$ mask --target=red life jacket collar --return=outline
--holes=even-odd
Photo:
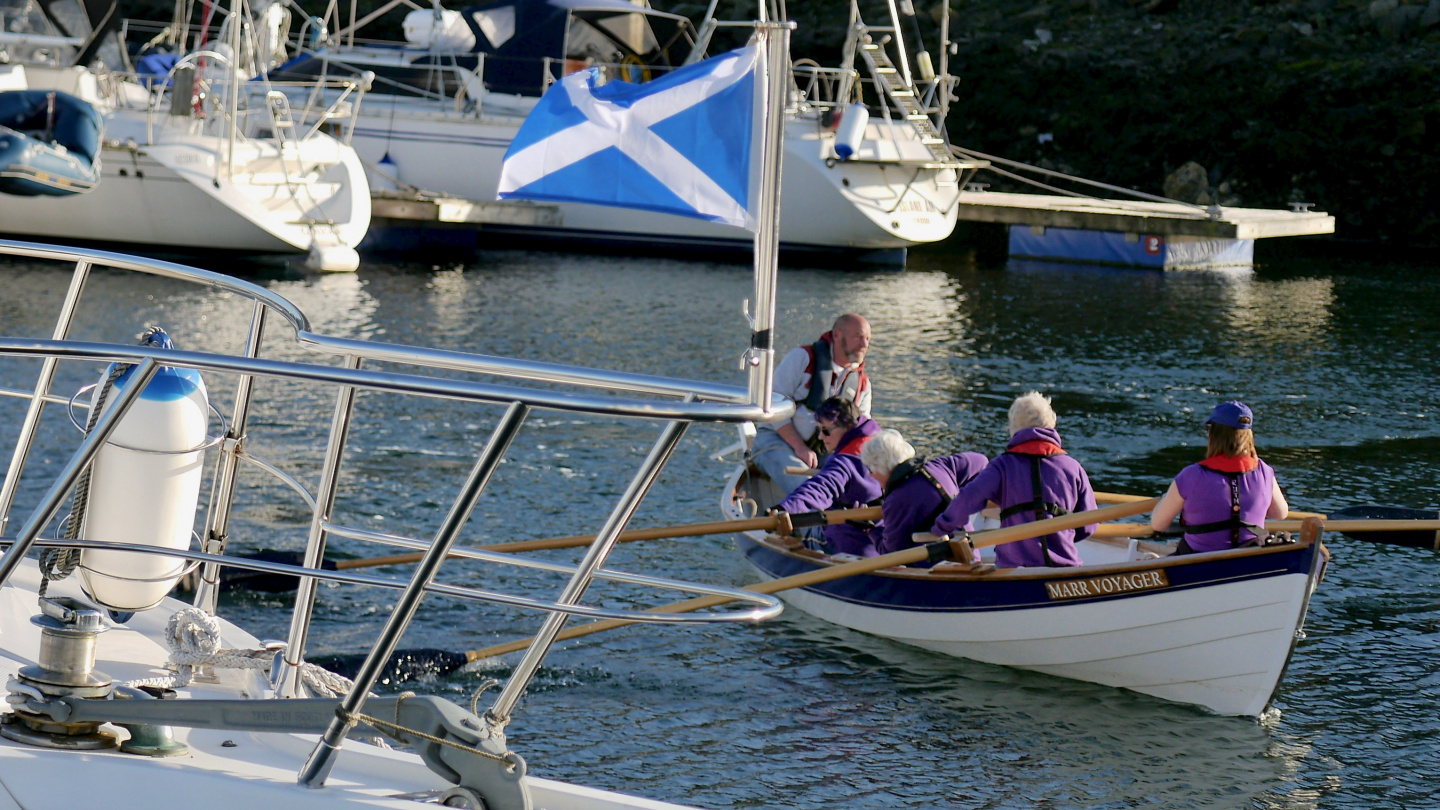
[[[874,437],[875,434],[857,436],[846,442],[838,447],[835,452],[837,454],[846,454],[858,456],[864,444]]]
[[[1041,439],[1037,439],[1018,444],[1007,448],[1007,452],[1024,455],[1030,455],[1047,456],[1066,453],[1058,444]]]
[[[1210,457],[1199,462],[1201,466],[1218,472],[1229,473],[1243,473],[1251,471],[1257,468],[1260,461],[1257,457],[1251,456],[1234,457],[1221,455]]]

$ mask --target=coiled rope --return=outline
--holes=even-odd
[[[193,680],[197,668],[206,666],[231,669],[254,670],[268,675],[277,652],[273,649],[222,649],[221,644],[221,627],[218,619],[202,610],[192,607],[176,612],[168,621],[164,638],[170,650],[169,662],[177,669],[173,675],[130,681],[125,685],[137,687],[177,688],[188,686]],[[339,697],[351,691],[354,685],[351,680],[311,663],[301,663],[300,671],[302,683],[317,697]]]

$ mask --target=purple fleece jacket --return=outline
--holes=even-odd
[[[792,514],[824,510],[854,508],[878,499],[882,490],[855,454],[837,452],[828,456],[820,470],[777,505],[776,509]],[[847,524],[824,526],[824,538],[835,553],[847,553],[862,556],[876,556],[872,541],[866,530]],[[842,449],[858,438],[873,436],[882,430],[873,419],[864,416],[857,425],[846,432],[839,445]]]
[[[1030,456],[1006,452],[993,459],[987,468],[962,489],[931,529],[936,534],[947,535],[964,526],[970,515],[981,510],[991,500],[1004,508],[1033,500]],[[1049,551],[1050,564],[1057,566],[1074,566],[1082,563],[1075,544],[1094,533],[1096,526],[1092,524],[1076,530],[1063,531],[1037,538],[1008,543],[996,547],[996,563],[998,567],[1043,567],[1047,565],[1042,539]],[[1074,513],[1096,509],[1094,494],[1084,468],[1068,454],[1056,454],[1041,457],[1041,482],[1044,501],[1058,504]],[[1028,442],[1041,441],[1060,446],[1061,440],[1057,431],[1049,428],[1028,428],[1015,434],[1007,446],[1012,448]],[[1034,521],[1037,517],[1033,511],[1024,511],[1002,519],[1002,526],[1008,527]]]
[[[886,495],[882,504],[883,522],[879,553],[884,554],[913,547],[912,535],[917,532],[926,531],[943,504],[940,494],[924,476],[916,474],[903,481]],[[923,468],[930,472],[949,496],[953,497],[970,481],[983,471],[988,463],[983,454],[972,452],[928,459]]]

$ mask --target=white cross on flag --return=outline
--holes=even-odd
[[[520,129],[504,157],[498,197],[622,206],[699,218],[754,229],[750,200],[752,189],[751,155],[759,88],[764,87],[759,46],[754,45],[675,70],[643,85],[614,80],[598,87],[599,71],[592,69],[568,75],[545,93]]]

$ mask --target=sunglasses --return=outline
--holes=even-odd
[[[834,427],[818,427],[819,433],[823,436],[829,436],[840,431],[840,427],[836,426]]]

